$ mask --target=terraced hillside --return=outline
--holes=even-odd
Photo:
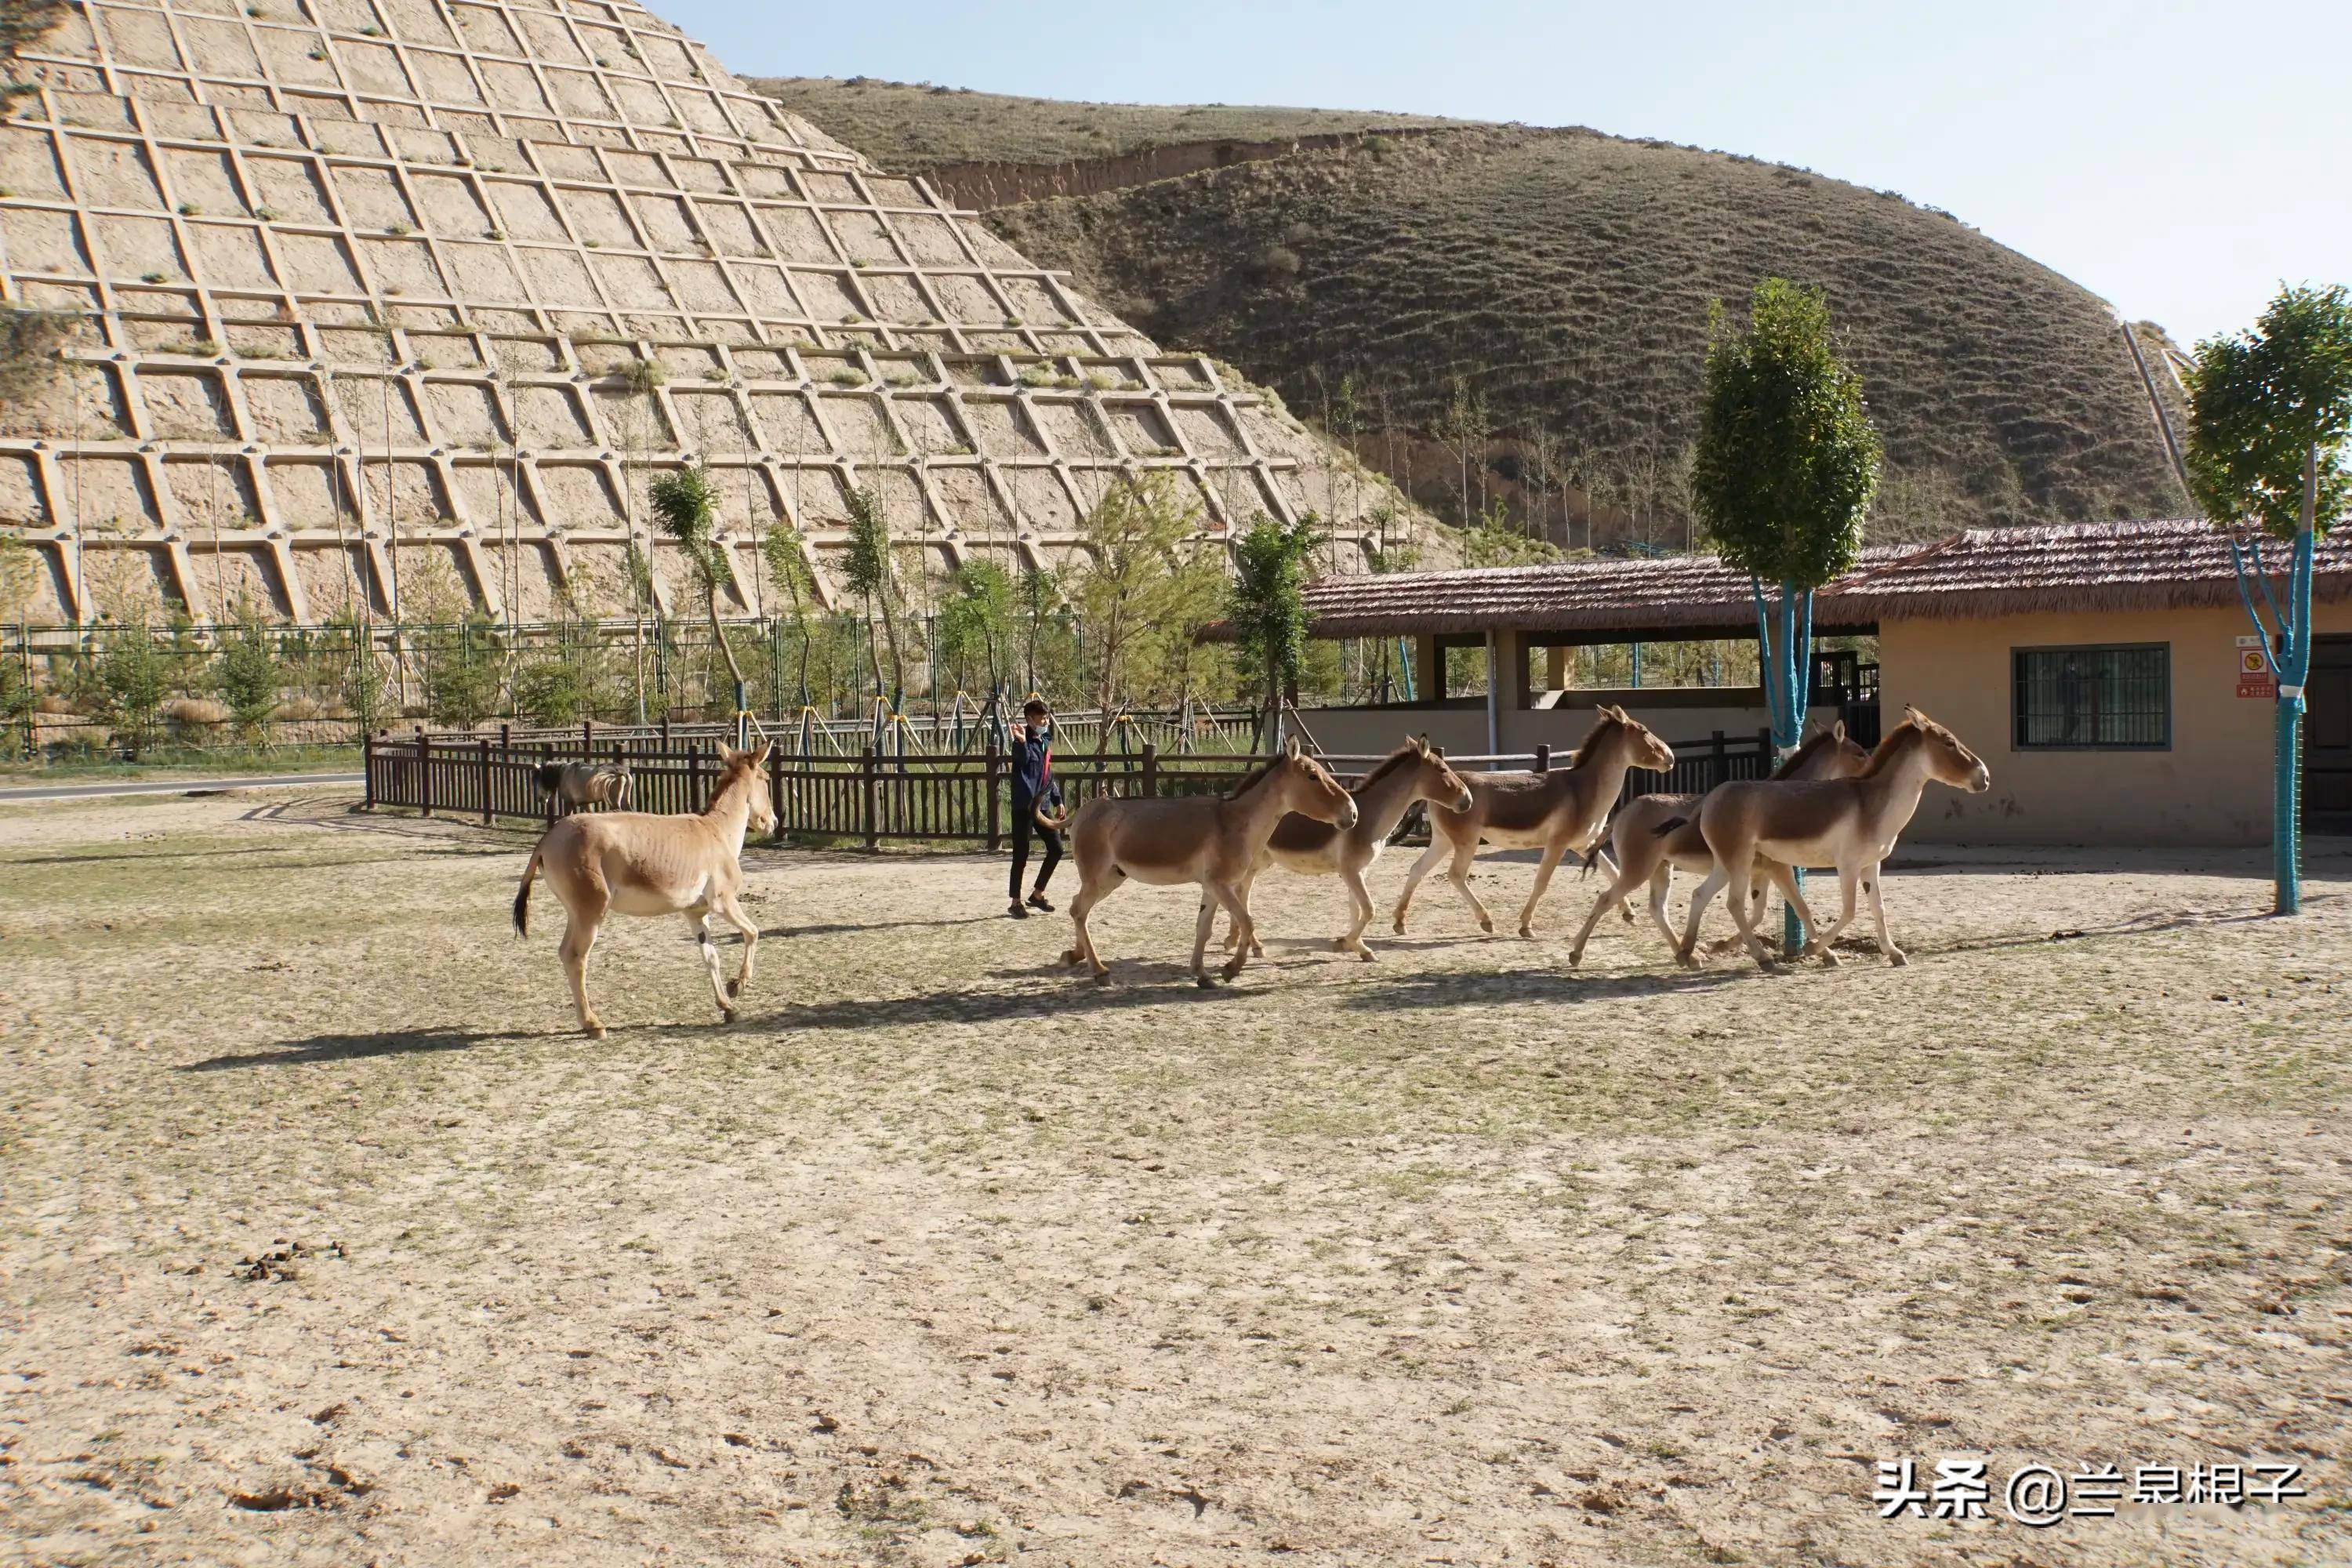
[[[986,130],[963,130],[965,94],[797,81],[763,87],[882,164],[922,169],[947,195],[988,208],[991,226],[1023,252],[1071,268],[1087,290],[1149,332],[1231,359],[1441,510],[1459,515],[1501,503],[1573,543],[1625,535],[1676,545],[1689,538],[1683,482],[1711,300],[1740,300],[1759,277],[1775,272],[1824,287],[1888,443],[1881,538],[1988,522],[2171,514],[2182,506],[2142,379],[2111,307],[2075,284],[1940,212],[1792,167],[1580,130],[1371,122],[1281,110],[1220,110],[1223,135],[1312,138],[1181,173],[1193,113],[992,99]],[[959,167],[1025,149],[1041,160],[1025,184],[998,166],[968,182]],[[1152,159],[1174,177],[1113,182],[1087,172],[1114,163],[1149,175]],[[1090,142],[1105,154],[1070,162]]]

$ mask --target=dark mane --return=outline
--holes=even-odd
[[[1903,749],[1915,742],[1906,737],[1926,738],[1927,731],[1916,721],[1907,720],[1887,731],[1857,777],[1866,778],[1875,775],[1890,765]]]
[[[1255,768],[1222,797],[1229,801],[1238,799],[1265,779],[1285,759],[1279,754]]]
[[[1790,776],[1824,745],[1833,743],[1836,732],[1832,727],[1819,731],[1804,740],[1788,758],[1769,775],[1769,779],[1780,780]]]
[[[1352,793],[1360,793],[1378,780],[1401,767],[1419,760],[1421,754],[1409,744],[1400,748],[1378,763],[1359,781]]]

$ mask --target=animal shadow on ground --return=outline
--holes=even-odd
[[[1598,974],[1533,970],[1491,973],[1443,972],[1406,975],[1352,986],[1340,1005],[1352,1010],[1375,1011],[1537,1002],[1568,1002],[1653,997],[1725,985],[1747,979],[1751,972],[1728,968],[1694,970],[1670,969],[1626,974]]]
[[[475,1030],[429,1026],[418,1029],[366,1034],[330,1034],[285,1042],[268,1049],[225,1055],[182,1064],[173,1070],[186,1073],[349,1060],[389,1056],[467,1049],[498,1041],[555,1037],[572,1035],[573,1031],[541,1032],[509,1030]]]
[[[1027,982],[1032,988],[1001,992],[957,990],[894,996],[845,997],[801,1007],[783,1007],[767,1021],[785,1030],[859,1030],[938,1023],[974,1024],[1023,1020],[1060,1024],[1075,1014],[1114,1012],[1145,1006],[1205,1002],[1213,997],[1246,997],[1251,988],[1222,984],[1206,993],[1192,984],[1189,968],[1172,963],[1113,963],[1114,983],[1099,986],[1071,979],[1074,971],[1057,964],[1030,970],[996,972],[998,977]],[[1040,980],[1063,984],[1051,991],[1034,988]]]
[[[762,927],[761,939],[807,937],[897,930],[929,929],[985,923],[1003,917],[982,915],[948,919],[821,923],[795,926]]]

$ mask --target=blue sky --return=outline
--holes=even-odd
[[[2158,320],[2184,342],[2249,322],[2281,281],[2352,282],[2352,90],[2344,73],[2342,0],[1972,0],[1968,4],[1560,3],[1294,4],[1194,0],[1176,5],[934,3],[784,5],[745,0],[648,0],[653,8],[708,44],[742,74],[869,75],[1024,94],[1113,101],[1258,103],[1385,110],[1544,124],[1579,124],[1778,159],[1941,207],[2097,292],[2132,318]]]

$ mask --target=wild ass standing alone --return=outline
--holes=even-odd
[[[1075,939],[1063,962],[1088,963],[1098,984],[1109,975],[1093,945],[1087,924],[1092,909],[1129,879],[1152,885],[1198,884],[1202,889],[1192,968],[1199,986],[1212,987],[1202,963],[1216,911],[1221,905],[1231,920],[1239,942],[1222,973],[1228,981],[1240,974],[1255,936],[1246,903],[1246,886],[1266,841],[1286,814],[1295,812],[1349,829],[1360,819],[1357,803],[1318,763],[1303,754],[1294,735],[1281,753],[1223,797],[1096,798],[1080,809],[1070,836],[1082,883],[1070,906]]]
[[[1569,963],[1576,967],[1597,924],[1612,906],[1623,906],[1630,889],[1648,881],[1650,914],[1670,946],[1679,952],[1682,942],[1665,915],[1675,873],[1679,868],[1705,875],[1715,864],[1696,819],[1703,796],[1689,794],[1643,795],[1625,804],[1612,818],[1609,838],[1618,867],[1613,883],[1599,896],[1570,953]],[[1848,739],[1843,721],[1808,739],[1770,773],[1773,781],[1842,778],[1859,774],[1872,753]],[[1790,884],[1776,863],[1767,872],[1786,893]],[[1597,841],[1584,866],[1588,874],[1601,854]],[[1671,817],[1679,825],[1662,834],[1658,829]]]
[[[615,763],[547,763],[535,769],[534,779],[542,791],[576,807],[601,804],[625,810],[631,809],[632,776],[625,767]]]
[[[1404,935],[1407,908],[1420,882],[1442,858],[1452,855],[1449,878],[1474,910],[1484,931],[1495,930],[1490,914],[1470,887],[1467,872],[1481,841],[1504,847],[1541,847],[1543,853],[1531,891],[1519,917],[1519,935],[1532,937],[1531,919],[1561,858],[1571,849],[1581,852],[1597,841],[1630,768],[1664,772],[1675,763],[1672,748],[1619,707],[1600,707],[1594,724],[1570,767],[1542,774],[1476,773],[1463,775],[1470,786],[1473,802],[1465,811],[1433,803],[1429,811],[1433,840],[1411,868],[1394,912],[1393,930]]]
[[[1339,875],[1346,884],[1354,914],[1349,930],[1333,942],[1336,952],[1354,952],[1368,963],[1375,957],[1361,939],[1377,909],[1363,879],[1410,806],[1419,800],[1467,812],[1475,802],[1468,785],[1423,739],[1409,736],[1404,745],[1370,771],[1350,792],[1359,810],[1353,826],[1344,828],[1306,815],[1293,814],[1282,817],[1244,879],[1241,895],[1246,907],[1256,875],[1276,864],[1300,875]],[[1228,931],[1228,948],[1235,946],[1238,931]],[[1263,956],[1263,948],[1253,939],[1252,952]]]
[[[1852,778],[1798,782],[1739,781],[1719,785],[1702,801],[1696,822],[1713,857],[1713,867],[1695,895],[1678,957],[1692,965],[1699,920],[1715,892],[1728,885],[1732,912],[1742,940],[1763,968],[1774,962],[1753,931],[1762,900],[1748,900],[1754,860],[1759,854],[1790,867],[1835,868],[1839,877],[1843,912],[1826,931],[1816,926],[1801,898],[1785,889],[1812,935],[1796,956],[1820,955],[1831,966],[1839,963],[1830,946],[1854,916],[1858,884],[1870,897],[1879,950],[1896,966],[1908,961],[1889,938],[1883,904],[1881,864],[1915,813],[1925,786],[1931,780],[1978,794],[1990,788],[1990,770],[1949,730],[1909,707],[1905,721],[1885,735],[1861,773]],[[1672,818],[1656,831],[1670,835],[1682,822]]]
[[[771,746],[764,744],[751,752],[718,747],[722,771],[708,805],[699,815],[603,813],[568,816],[549,829],[531,854],[512,907],[515,928],[526,936],[533,879],[542,871],[567,910],[568,923],[560,952],[582,1026],[593,1039],[606,1033],[587,997],[584,966],[606,913],[639,915],[683,914],[697,935],[723,1021],[735,1017],[733,1001],[751,982],[759,930],[738,902],[744,883],[740,857],[748,828],[769,832],[775,824],[765,765]],[[723,983],[709,921],[715,910],[740,932],[744,944],[741,966],[732,981]]]

